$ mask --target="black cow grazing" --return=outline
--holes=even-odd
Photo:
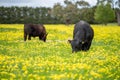
[[[44,40],[42,41],[46,42],[46,39],[47,35],[46,30],[44,26],[40,24],[24,24],[24,41],[26,41],[27,37],[28,34],[28,40],[31,40],[31,37],[37,37],[38,36],[40,40]]]
[[[91,26],[90,28],[90,26],[87,22],[83,21],[79,21],[79,22],[75,24],[73,34],[73,40],[68,40],[69,42],[70,44],[71,42],[72,52],[77,52],[83,50],[81,51],[85,51],[89,50],[90,46],[91,46],[92,40],[94,36],[94,32],[92,28]]]

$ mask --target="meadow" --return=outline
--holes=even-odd
[[[70,44],[66,41],[69,39],[72,39],[73,33],[73,25],[68,26],[64,25],[45,25],[46,29],[48,33],[47,40],[47,42],[45,43],[37,38],[32,38],[32,40],[24,42],[23,35],[23,24],[0,24],[0,80],[120,80],[120,27],[116,25],[110,25],[106,26],[100,25],[91,25],[94,30],[94,37],[90,50],[86,52],[82,51],[76,53],[72,53]]]

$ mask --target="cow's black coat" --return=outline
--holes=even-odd
[[[81,50],[85,51],[89,50],[89,49],[91,45],[92,40],[94,36],[94,32],[92,28],[91,26],[90,28],[90,26],[87,22],[83,21],[79,21],[79,22],[75,24],[73,34],[73,40],[67,40],[71,43],[72,51],[73,52],[81,51]]]
[[[24,41],[26,41],[27,40],[27,36],[28,36],[28,40],[32,40],[31,39],[31,37],[39,37],[39,39],[44,41],[45,43],[47,35],[46,30],[44,26],[40,24],[24,24]]]

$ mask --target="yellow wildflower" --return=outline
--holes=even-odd
[[[99,74],[93,71],[90,72],[90,73],[93,77],[97,78],[101,78],[102,76]]]

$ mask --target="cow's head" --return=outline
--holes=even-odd
[[[81,42],[77,40],[68,40],[68,41],[71,45],[72,49],[72,53],[75,52],[77,52],[81,50],[82,46],[82,42]]]
[[[44,35],[42,39],[45,43],[46,41],[46,40],[48,33],[44,34]]]

